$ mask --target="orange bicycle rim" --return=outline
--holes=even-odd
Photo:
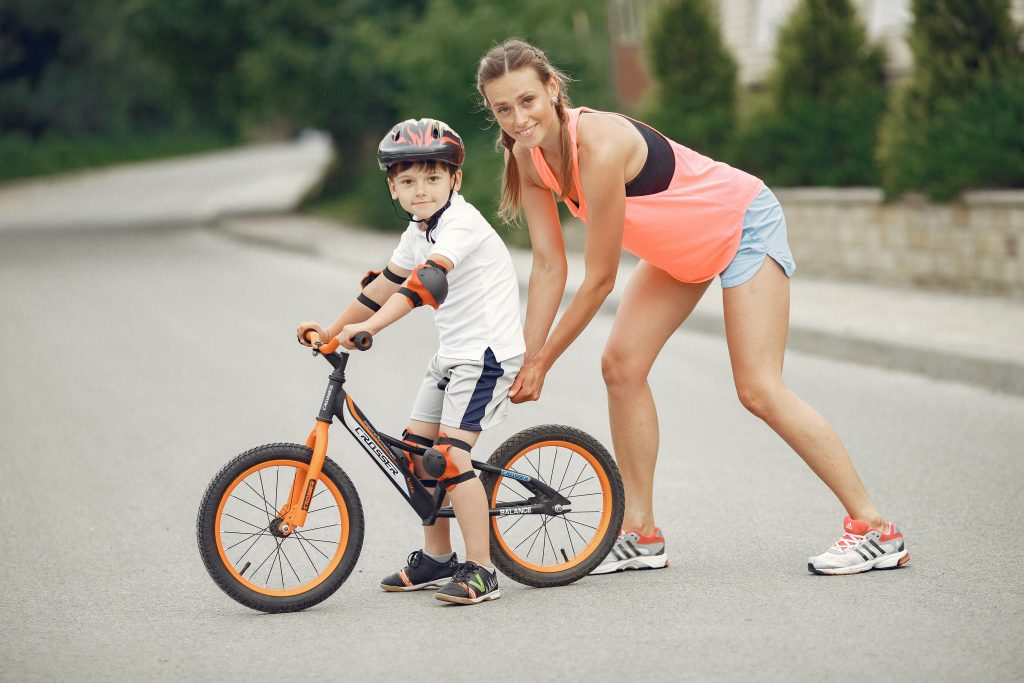
[[[597,528],[586,547],[567,562],[554,565],[540,565],[526,561],[507,545],[498,524],[501,517],[492,517],[491,521],[494,537],[502,548],[510,557],[514,557],[519,565],[530,570],[543,573],[555,573],[571,569],[590,557],[606,536],[612,515],[612,502],[611,487],[607,474],[596,458],[584,448],[576,444],[565,441],[552,440],[534,444],[517,453],[504,465],[505,469],[512,469],[516,461],[528,452],[548,446],[564,448],[582,457],[592,468],[600,483],[603,507]],[[500,480],[493,488],[490,503],[491,508],[496,506],[500,484]]]
[[[289,597],[308,592],[318,586],[331,575],[341,561],[347,547],[349,536],[349,520],[347,507],[340,491],[331,481],[322,475],[317,481],[326,487],[338,505],[340,536],[336,550],[325,568],[312,579],[296,587],[283,590],[270,588],[256,584],[243,577],[227,556],[221,532],[221,526],[225,505],[238,485],[255,472],[273,467],[286,467],[294,470],[296,478],[304,477],[307,468],[294,460],[279,459],[258,464],[248,469],[233,480],[226,490],[219,503],[215,519],[214,533],[218,554],[223,565],[238,583],[260,594],[275,597]]]

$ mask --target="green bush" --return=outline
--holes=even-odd
[[[907,82],[901,85],[883,122],[878,154],[883,170],[883,186],[889,198],[911,190],[922,191],[935,200],[950,200],[966,188],[1024,185],[1024,62],[1019,47],[1019,35],[1010,18],[1008,0],[913,0],[914,19],[909,40],[917,67]]]
[[[736,62],[725,46],[707,0],[669,0],[650,16],[647,32],[647,58],[654,86],[642,108],[642,115],[647,122],[672,139],[711,156],[722,155],[733,138],[736,116]]]
[[[746,122],[736,156],[740,165],[774,185],[840,186],[877,184],[879,175],[874,158],[878,125],[885,108],[884,54],[881,48],[868,46],[865,30],[849,0],[802,0],[779,32],[775,64],[767,82],[767,107],[755,109]]]

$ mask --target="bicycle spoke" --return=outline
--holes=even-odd
[[[246,480],[242,482],[245,486],[251,490],[257,497],[261,499],[264,504],[263,506],[263,510],[265,514],[269,514],[266,508],[269,504],[269,501],[268,501]],[[276,515],[276,508],[275,511]]]
[[[272,534],[268,533],[267,530],[263,530],[255,533],[249,533],[249,535],[230,546],[225,548],[225,552],[230,550],[237,546],[254,537],[265,536],[271,536]],[[249,532],[221,532],[223,533],[227,533],[244,534]]]
[[[262,469],[257,471],[261,487],[261,491],[263,492],[262,498],[269,506],[269,500],[267,500],[265,489],[262,477]],[[272,523],[272,518],[269,512],[268,514],[265,509],[264,511],[267,515],[268,519],[268,524]],[[276,516],[276,511],[277,509],[275,505],[274,512],[274,516]]]
[[[317,551],[319,553],[326,559],[330,560],[330,557],[325,554],[318,548],[314,545],[312,545],[311,541],[307,539],[297,531],[293,533],[301,540],[310,543],[310,547]]]
[[[554,477],[555,465],[556,465],[559,452],[559,450],[556,446],[554,456],[552,460],[551,475],[550,479],[544,483],[549,483],[553,481]]]
[[[252,573],[251,576],[255,579],[257,574],[264,565],[268,559],[275,555],[276,550],[276,546],[271,551],[257,567]],[[268,569],[268,582],[265,586],[269,584],[269,578],[270,570],[272,570],[273,562],[269,571]]]
[[[561,518],[565,526],[566,531],[566,535],[571,547],[574,557],[576,554],[575,547],[574,547],[571,530],[564,516]]]
[[[304,553],[309,561],[314,573],[318,573],[316,566],[308,552],[303,544],[303,538],[296,532],[295,534],[297,543]],[[315,550],[315,546],[310,546],[313,547]]]
[[[340,526],[340,522],[338,523],[332,524],[318,527],[302,529],[306,533],[318,530]]]
[[[266,527],[260,527],[245,520],[243,520],[230,514],[225,512],[224,515],[225,516],[257,529],[264,530],[269,529],[269,525]]]
[[[502,534],[506,534],[520,522],[528,516],[526,515],[520,515],[518,519],[502,532]]]
[[[250,502],[243,499],[233,494],[229,497],[252,507],[257,510],[265,514],[267,513],[266,509],[255,505]],[[267,514],[268,518],[268,525],[271,520]]]
[[[298,575],[287,556],[287,553],[281,552],[287,562],[295,577],[298,584],[301,584],[302,582],[301,578]],[[282,586],[283,584],[283,576],[282,578]]]
[[[569,523],[586,527],[592,529],[596,531],[597,530],[597,526],[592,526],[584,523],[569,519]],[[565,514],[569,514],[571,513],[567,513]]]

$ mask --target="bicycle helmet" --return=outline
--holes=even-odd
[[[434,119],[425,118],[417,120],[410,119],[395,125],[381,141],[378,148],[378,159],[380,170],[385,171],[393,164],[406,161],[422,161],[433,160],[447,163],[456,168],[462,165],[465,155],[464,145],[460,136],[444,122]]]

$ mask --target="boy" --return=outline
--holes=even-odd
[[[404,439],[417,445],[434,446],[448,457],[443,478],[458,482],[449,486],[449,495],[465,544],[468,560],[460,564],[451,547],[449,520],[440,518],[432,527],[424,527],[424,547],[409,554],[406,567],[382,580],[381,587],[388,591],[411,591],[440,586],[437,599],[460,604],[475,604],[500,597],[496,574],[489,555],[489,514],[485,493],[472,468],[470,452],[481,431],[506,419],[509,389],[523,361],[525,347],[520,317],[518,282],[507,248],[483,216],[460,196],[464,148],[460,137],[444,123],[433,119],[408,120],[394,126],[378,147],[379,168],[385,171],[391,196],[409,213],[411,221],[381,277],[369,272],[358,297],[325,331],[312,321],[299,324],[298,335],[301,342],[309,330],[315,330],[323,341],[338,336],[345,347],[352,349],[351,337],[362,331],[375,335],[419,305],[434,307],[440,345],[420,388]],[[415,476],[425,478],[420,456],[415,456]]]

